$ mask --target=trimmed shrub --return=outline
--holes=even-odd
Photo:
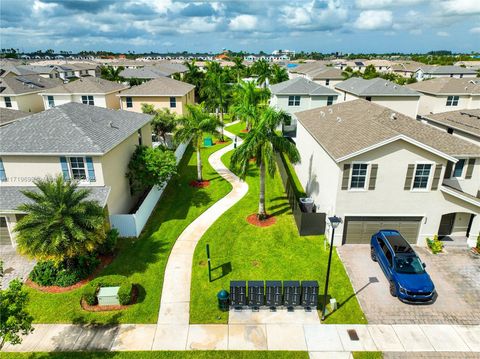
[[[118,241],[119,233],[117,229],[113,228],[108,231],[106,237],[105,242],[104,242],[97,251],[101,254],[112,254],[114,251],[116,247]]]
[[[476,247],[479,252],[480,250],[480,233],[477,238]]]
[[[94,285],[93,286],[89,284],[91,284],[90,282],[83,290],[82,297],[88,305],[96,305],[97,303],[97,298],[96,296],[98,287]]]
[[[122,284],[119,289],[118,293],[119,301],[121,305],[128,305],[131,301],[133,286],[132,282],[127,281]]]
[[[83,290],[82,294],[82,298],[90,305],[97,305],[97,300],[96,296],[100,287],[109,287],[120,286],[118,294],[119,298],[120,305],[126,305],[130,303],[132,294],[133,284],[129,281],[127,277],[120,275],[109,275],[107,276],[99,277],[91,281]]]
[[[438,235],[433,236],[433,240],[429,238],[426,239],[427,244],[428,246],[431,250],[433,254],[436,254],[442,252],[444,244],[438,239]]]

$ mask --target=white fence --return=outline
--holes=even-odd
[[[138,209],[134,214],[120,214],[110,215],[110,222],[112,227],[117,229],[121,237],[138,237],[143,229],[157,203],[163,194],[166,184],[161,187],[156,186],[152,188]],[[175,156],[178,164],[182,158],[188,146],[188,143],[181,143],[175,151]]]

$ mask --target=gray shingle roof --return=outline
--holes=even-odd
[[[338,93],[333,90],[328,88],[309,80],[302,77],[297,77],[271,86],[270,87],[272,94],[279,95],[313,95],[338,96]]]
[[[20,118],[22,118],[30,115],[30,113],[12,109],[8,108],[0,108],[0,126],[2,126],[12,122]]]
[[[452,128],[460,130],[474,135],[480,137],[480,109],[473,109],[469,110],[465,109],[466,110],[461,110],[451,111],[427,115],[423,117],[432,121],[432,122],[436,122]]]
[[[476,74],[476,71],[472,69],[465,68],[458,66],[422,66],[421,68],[424,73],[431,74],[439,75],[442,74]]]
[[[106,94],[117,91],[123,90],[128,88],[128,86],[118,83],[95,77],[85,77],[68,83],[57,86],[48,90],[43,93],[48,94]]]
[[[402,135],[421,143],[450,156],[471,156],[480,157],[480,147],[474,144],[453,136],[401,114],[397,113],[387,108],[362,99],[361,99],[295,113],[298,120],[334,160],[338,160],[386,141],[393,140]]]
[[[326,67],[318,69],[317,69],[305,72],[312,80],[322,80],[326,79],[335,80],[341,80],[344,78],[342,74],[342,70],[339,69],[334,67]]]
[[[420,97],[419,93],[411,89],[380,78],[376,78],[368,80],[356,77],[352,77],[335,85],[335,88],[359,96],[411,96]]]
[[[45,78],[38,75],[23,75],[21,76],[0,78],[0,96],[17,95],[35,92],[39,92],[57,86],[63,82],[63,81],[59,79],[55,79]]]
[[[162,72],[161,70],[150,67],[146,67],[144,68],[127,68],[121,71],[120,76],[124,78],[128,78],[149,79],[154,79],[160,77],[165,77],[170,75],[166,72]]]
[[[29,116],[14,122],[7,126],[0,127],[0,154],[85,154],[100,155],[108,152],[151,121],[152,116],[128,111],[107,109],[99,107],[81,104],[72,102]]]
[[[472,78],[461,78],[439,77],[407,85],[407,87],[423,93],[436,94],[450,95],[457,94],[480,94],[480,79]]]
[[[25,190],[39,192],[38,188],[34,186],[0,186],[0,194],[2,199],[0,202],[0,211],[14,211],[21,205],[25,203],[32,203],[32,201],[21,192]],[[101,186],[97,187],[78,187],[81,188],[86,188],[91,189],[91,194],[86,198],[89,200],[95,200],[103,207],[105,206],[111,189],[111,187],[105,186]]]
[[[148,81],[140,85],[131,87],[131,88],[120,93],[120,96],[184,96],[196,87],[192,85],[181,81],[179,81],[166,77],[160,77],[155,79]]]

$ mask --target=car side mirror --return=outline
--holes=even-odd
[[[423,268],[426,268],[426,264],[424,263],[422,263]]]

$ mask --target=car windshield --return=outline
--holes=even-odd
[[[396,256],[395,259],[395,267],[396,271],[400,273],[411,274],[420,274],[425,272],[423,264],[418,257],[414,256]]]

